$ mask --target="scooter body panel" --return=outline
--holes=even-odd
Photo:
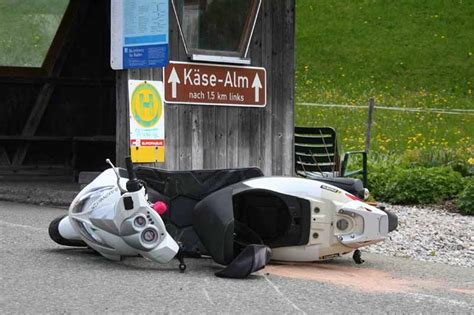
[[[358,248],[382,241],[388,236],[388,218],[385,212],[362,201],[341,189],[326,183],[302,178],[284,177],[260,177],[243,181],[227,188],[227,192],[217,192],[204,199],[196,206],[195,227],[200,237],[213,255],[224,261],[229,260],[230,242],[222,242],[219,235],[215,236],[208,231],[215,226],[206,222],[206,217],[211,217],[213,222],[228,222],[223,231],[227,231],[237,224],[228,221],[228,217],[233,216],[235,220],[252,228],[254,233],[260,236],[264,244],[272,247],[272,259],[284,261],[314,261],[330,259],[350,253]],[[281,242],[282,237],[287,239],[293,234],[293,242]],[[306,239],[305,244],[296,241]],[[307,233],[305,237],[297,233]],[[305,222],[309,222],[309,229],[307,227]],[[310,211],[306,210],[308,203]]]
[[[68,216],[63,219],[59,225],[63,227],[60,231],[64,237],[79,237],[90,247],[109,259],[117,260],[124,256],[135,256],[140,255],[160,263],[165,263],[171,260],[179,250],[179,246],[169,235],[161,218],[150,206],[147,200],[145,189],[141,187],[139,191],[122,193],[117,184],[117,178],[112,168],[102,173],[79,193],[73,201],[69,209]],[[121,187],[125,187],[128,179],[121,176],[119,182]]]
[[[284,261],[314,261],[331,259],[351,252],[355,249],[385,240],[388,234],[388,218],[385,212],[362,201],[339,188],[323,182],[299,178],[277,177],[264,177],[246,181],[242,184],[257,188],[271,189],[280,193],[296,196],[308,200],[311,204],[311,227],[308,245],[277,248],[273,249],[272,259]]]

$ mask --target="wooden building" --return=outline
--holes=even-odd
[[[129,155],[128,79],[162,80],[163,72],[161,68],[113,71],[110,67],[110,0],[71,0],[46,58],[41,68],[0,67],[0,178],[16,174],[76,176],[79,171],[105,169],[103,161],[106,157],[115,158],[120,165],[124,156]],[[260,167],[266,175],[292,175],[294,163],[293,149],[294,109],[294,40],[295,0],[248,1],[250,12],[256,16],[254,20],[246,18],[245,27],[249,30],[241,41],[248,44],[238,48],[243,54],[237,63],[266,68],[267,77],[267,102],[265,107],[202,106],[198,105],[170,104],[165,105],[165,162],[154,166],[172,170],[225,168],[255,166]],[[184,3],[199,5],[208,1],[173,0],[169,14],[170,60],[195,62],[200,58],[191,56],[192,45],[183,40],[183,33],[190,32],[177,22],[192,17],[188,14],[179,16],[175,8]],[[214,62],[218,60],[233,63],[232,58],[202,59],[198,62]],[[247,1],[222,0],[231,4]],[[229,10],[225,13],[231,15],[235,10]]]

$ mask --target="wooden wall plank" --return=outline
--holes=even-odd
[[[217,144],[216,123],[217,123],[215,115],[216,115],[216,106],[207,106],[203,108],[203,119],[202,123],[203,129],[202,135],[203,139],[203,163],[202,167],[205,169],[210,169],[215,168],[217,163],[216,160]]]
[[[262,115],[260,123],[262,129],[261,136],[261,140],[262,170],[265,175],[279,175],[272,172],[272,161],[273,136],[272,113],[273,101],[273,97],[272,93],[273,89],[272,81],[273,75],[272,60],[273,52],[272,44],[274,35],[272,21],[273,17],[272,12],[274,4],[274,1],[263,1],[263,12],[261,13],[262,25],[262,66],[266,68],[267,78],[267,103],[264,114]]]
[[[165,167],[170,170],[179,170],[179,143],[178,128],[179,124],[178,105],[172,104],[165,104]],[[179,60],[180,52],[180,44],[181,42],[180,35],[173,10],[170,8],[169,14],[170,34],[169,32],[170,50],[170,59],[175,60]]]
[[[150,73],[149,80],[158,81],[162,81],[163,79],[163,73],[161,69],[162,68],[153,68],[155,69],[150,69]],[[161,163],[155,163],[154,166],[160,168],[166,169],[166,150],[165,152],[165,162]],[[165,123],[167,120],[167,109],[165,104],[164,106],[164,115]],[[166,124],[165,126],[165,143],[166,141]],[[166,144],[165,147],[167,148]],[[172,146],[169,147],[172,148]]]
[[[191,169],[192,165],[192,147],[193,143],[192,138],[192,126],[193,122],[192,109],[187,106],[179,106],[177,112],[179,116],[178,134],[179,152],[179,169],[183,170],[187,169]]]
[[[284,28],[282,33],[283,37],[282,58],[282,63],[283,75],[281,79],[284,87],[282,96],[283,104],[284,118],[282,128],[282,164],[282,174],[290,176],[295,174],[294,165],[294,105],[295,83],[294,75],[295,67],[295,0],[286,0],[282,2],[283,6],[283,19],[282,24]]]
[[[227,168],[227,139],[228,141],[227,134],[227,108],[219,108],[215,107],[215,116],[214,120],[215,128],[215,155],[216,157],[215,168]]]
[[[124,158],[129,155],[129,121],[128,98],[128,74],[126,70],[116,71],[116,161],[116,165],[125,167]]]
[[[278,4],[272,1],[272,28],[273,34],[279,34],[278,39],[273,36],[272,45],[272,61],[271,65],[272,73],[271,79],[272,83],[272,135],[273,139],[272,154],[272,174],[283,174],[282,155],[283,149],[282,136],[282,121],[286,112],[284,107],[285,103],[283,99],[283,90],[285,86],[282,79],[284,74],[283,69],[283,63],[285,62],[283,59],[283,42],[282,33],[283,29],[282,20],[282,5],[283,1],[279,1]]]
[[[238,133],[239,131],[238,137],[237,148],[238,166],[243,165],[249,166],[250,160],[250,144],[251,140],[250,127],[251,108],[238,108]]]
[[[193,112],[200,112],[200,106],[184,105],[178,105],[176,108],[176,113],[178,116],[178,133],[176,133],[172,136],[178,137],[178,153],[179,159],[178,170],[187,170],[192,169],[193,150],[192,145],[193,147]],[[175,53],[174,51],[172,60],[188,60],[187,56],[179,31],[177,22],[173,14],[172,25],[178,34]]]
[[[238,161],[239,141],[239,116],[240,108],[236,107],[227,107],[227,128],[226,132],[227,136],[226,149],[226,167],[230,168],[239,167]]]
[[[250,125],[249,130],[250,135],[249,144],[250,149],[249,152],[249,166],[253,166],[262,167],[263,163],[262,148],[262,141],[261,141],[263,129],[261,123],[262,117],[265,113],[265,109],[257,108],[251,108],[250,110],[249,125]],[[252,40],[250,47],[249,55],[253,63],[259,65],[263,65],[263,50],[262,52],[263,31],[262,12],[260,12],[256,23]]]
[[[204,150],[210,149],[210,147],[203,147],[205,146],[203,137],[205,132],[208,132],[208,130],[204,130],[206,124],[204,124],[203,110],[203,106],[198,106],[192,109],[190,107],[189,109],[192,121],[191,124],[192,125],[191,136],[192,141],[191,142],[191,169],[202,169],[204,164]]]

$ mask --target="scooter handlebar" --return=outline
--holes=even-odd
[[[129,179],[126,185],[127,191],[130,192],[134,192],[139,191],[142,187],[142,185],[138,179],[134,170],[132,161],[130,157],[129,156],[125,158],[125,160],[126,166]]]
[[[130,180],[137,180],[137,177],[133,167],[133,164],[130,156],[129,156],[125,158],[126,167],[129,179]]]

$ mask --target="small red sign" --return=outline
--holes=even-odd
[[[186,104],[209,105],[240,106],[263,107],[266,105],[266,68],[252,67],[179,62],[172,61],[164,70],[165,102],[169,103]]]
[[[149,139],[140,139],[142,140],[131,139],[131,146],[156,146],[154,147],[164,146],[164,142],[163,140]],[[136,142],[139,141],[139,143]]]

